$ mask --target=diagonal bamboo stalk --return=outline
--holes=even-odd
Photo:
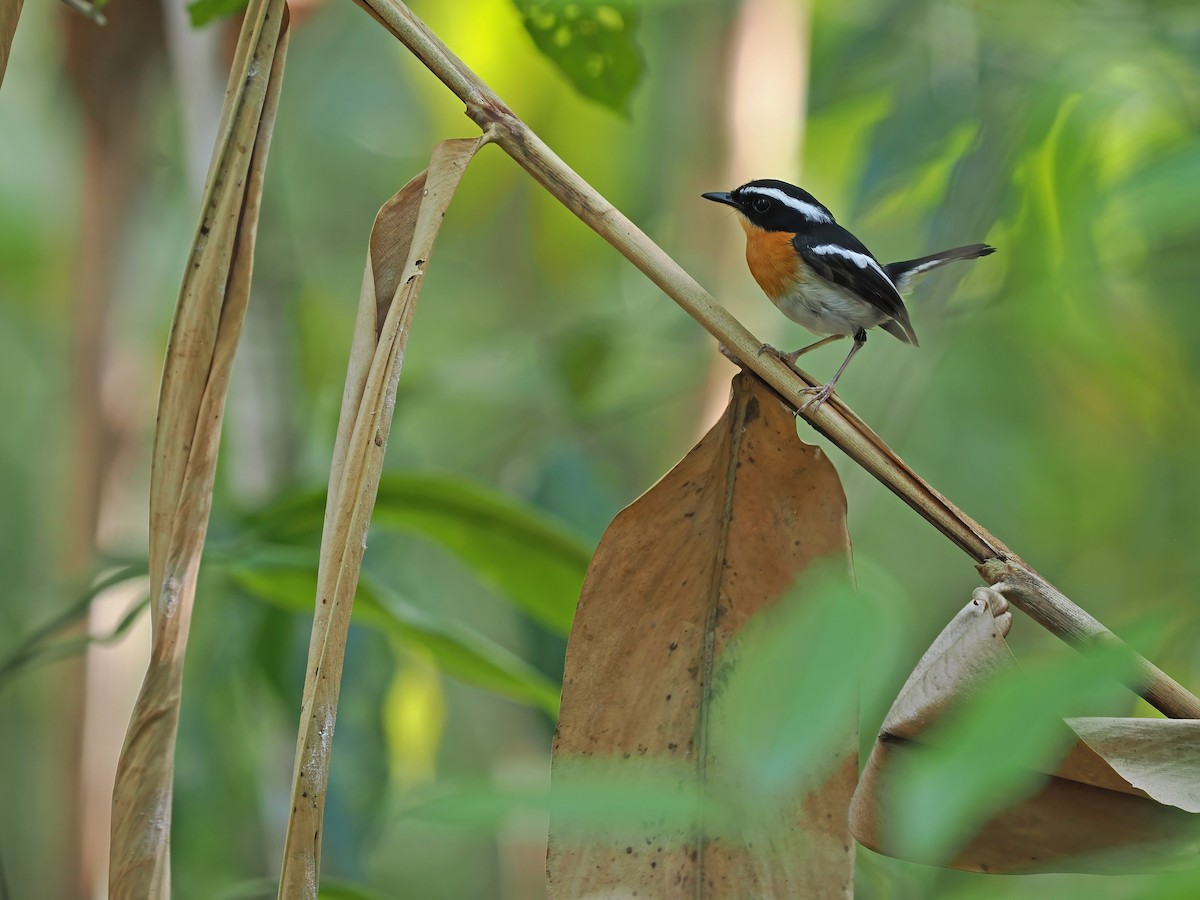
[[[808,374],[791,369],[771,354],[759,354],[763,344],[655,243],[566,164],[400,0],[354,0],[407,47],[434,74],[466,105],[466,114],[542,186],[622,254],[796,410],[808,399],[801,391],[818,383]],[[892,451],[858,416],[836,397],[814,412],[799,413],[803,418],[969,555],[989,581],[1001,584],[1008,601],[1059,637],[1076,646],[1119,641],[1112,633],[1029,568],[1010,549],[933,488]],[[1148,661],[1134,653],[1136,673],[1130,686],[1165,715],[1175,718],[1200,718],[1200,700]]]

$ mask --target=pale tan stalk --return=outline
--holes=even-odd
[[[311,639],[294,772],[292,799],[279,890],[279,898],[315,900],[318,893],[322,820],[345,645],[368,531],[390,429],[399,375],[424,271],[446,210],[467,164],[485,139],[446,140],[436,146],[429,169],[415,178],[381,209],[372,233],[334,451],[319,562],[316,611]]]
[[[796,410],[807,398],[802,389],[818,384],[811,376],[791,369],[773,355],[760,353],[763,344],[657,245],[568,166],[399,0],[355,0],[398,39],[466,105],[466,114],[540,184],[622,254]],[[978,565],[993,559],[1022,565],[1017,555],[923,480],[839,399],[800,415],[970,556]],[[1041,603],[1028,603],[1029,592],[1013,590],[1008,600],[1060,638],[1078,644],[1077,631],[1062,624],[1092,618],[1033,572],[1025,570],[1047,587]],[[1136,682],[1135,689],[1167,716],[1187,718],[1200,717],[1200,700],[1143,659],[1147,681]]]
[[[164,367],[152,464],[149,547],[153,636],[148,669],[127,731],[114,786],[109,896],[117,900],[170,897],[169,847],[174,750],[179,716],[184,658],[199,563],[207,528],[227,384],[248,299],[262,184],[288,43],[284,0],[253,0],[246,15],[226,96],[221,130],[208,179],[200,221],[183,280]]]

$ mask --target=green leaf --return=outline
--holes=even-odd
[[[442,671],[461,681],[544,710],[552,716],[557,716],[560,688],[553,681],[520,658],[479,634],[454,622],[436,618],[404,602],[367,577],[362,577],[356,597],[354,612],[355,621],[393,636],[402,643],[420,646],[429,651]],[[299,554],[287,548],[257,548],[238,562],[224,562],[224,567],[236,583],[251,596],[295,613],[309,616],[312,612],[316,589],[316,566],[299,558]]]
[[[217,20],[239,13],[246,7],[248,0],[196,0],[187,7],[191,23],[194,28],[199,28]]]
[[[368,887],[350,882],[327,878],[322,878],[318,896],[320,900],[381,900],[384,896]],[[271,900],[277,896],[277,881],[269,878],[260,878],[237,883],[220,893],[214,900]]]
[[[135,561],[120,566],[94,581],[78,598],[43,625],[25,637],[0,664],[0,689],[9,680],[26,669],[83,653],[90,644],[107,644],[120,639],[139,617],[148,602],[148,595],[140,596],[109,635],[70,637],[56,641],[52,639],[86,617],[95,598],[104,591],[123,583],[147,575],[148,567],[146,561]]]
[[[468,566],[482,582],[513,600],[525,612],[557,633],[568,634],[591,554],[586,545],[559,525],[493,491],[466,480],[449,476],[386,476],[380,485],[374,519],[379,525],[416,533],[441,545]]]
[[[380,482],[373,525],[413,533],[440,545],[460,559],[485,584],[505,596],[533,618],[560,634],[568,633],[591,553],[587,546],[564,527],[497,492],[457,476],[437,474],[414,475],[387,475]],[[280,504],[253,523],[254,530],[268,540],[308,539],[320,533],[325,501],[324,492],[312,492]]]
[[[386,895],[376,892],[368,887],[350,882],[333,879],[323,878],[319,890],[319,900],[382,900]]]
[[[634,4],[627,2],[599,2],[592,0],[577,2],[556,2],[544,0],[512,0],[538,50],[559,68],[580,94],[628,116],[629,97],[644,71],[644,62],[635,38],[640,16]]]

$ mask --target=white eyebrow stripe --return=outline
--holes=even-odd
[[[822,255],[835,255],[840,256],[854,263],[861,269],[872,268],[889,283],[893,283],[883,268],[869,255],[857,252],[835,244],[823,244],[811,247],[811,252]]]
[[[829,214],[819,207],[795,198],[776,188],[756,187],[746,187],[741,192],[745,194],[751,194],[777,200],[786,206],[798,212],[810,221],[817,223],[830,223],[834,220]]]

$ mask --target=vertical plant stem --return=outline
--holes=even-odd
[[[150,501],[150,579],[153,632],[150,660],[125,739],[114,786],[109,896],[117,900],[170,897],[169,849],[174,755],[181,697],[184,658],[201,554],[208,523],[228,378],[248,300],[260,198],[287,47],[286,5],[282,0],[252,0],[243,24],[200,219],[184,278],[166,357],[155,436]]]
[[[429,170],[414,179],[381,209],[372,232],[332,464],[318,573],[317,596],[295,760],[292,795],[279,890],[280,900],[316,900],[319,888],[322,821],[347,634],[394,409],[398,379],[427,262],[450,201],[468,162],[485,139],[446,140],[435,147]]]

